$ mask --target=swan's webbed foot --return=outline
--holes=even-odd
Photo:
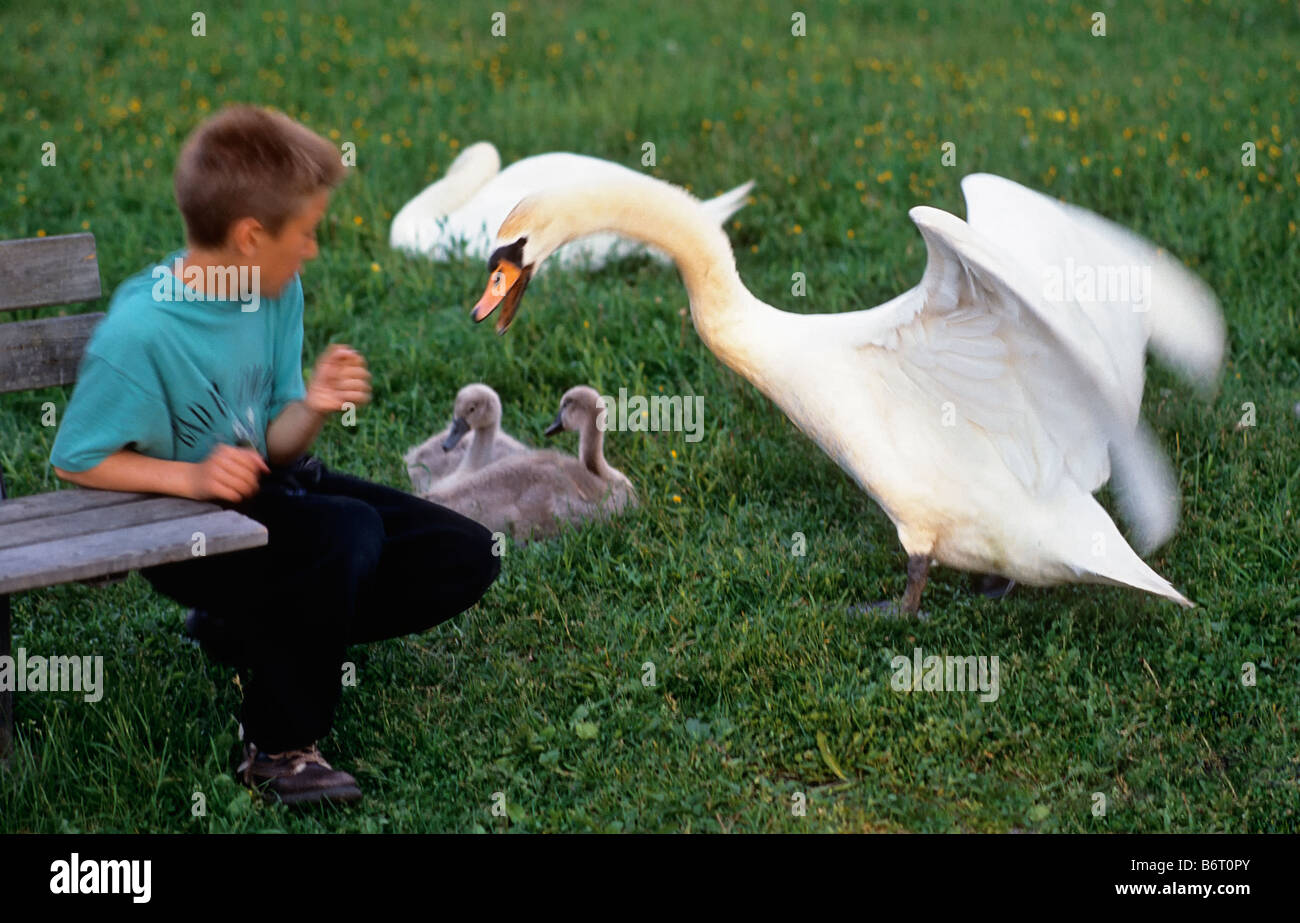
[[[906,610],[901,600],[888,599],[874,602],[854,604],[849,607],[849,614],[857,617],[892,618],[914,618],[919,621],[926,621],[930,620],[930,614],[924,610],[918,610],[912,613]]]
[[[902,600],[887,600],[857,605],[850,607],[850,615],[872,615],[889,618],[904,617],[913,617],[921,621],[929,620],[930,615],[920,609],[920,599],[928,578],[930,559],[928,555],[911,555],[908,560],[908,581]]]
[[[974,590],[989,599],[999,600],[1006,596],[1016,585],[1015,580],[992,574],[976,574],[973,580]]]

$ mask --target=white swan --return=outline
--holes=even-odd
[[[639,174],[616,163],[573,153],[548,153],[520,160],[501,171],[499,154],[490,142],[478,142],[466,148],[454,161],[443,178],[436,181],[403,206],[394,217],[390,229],[390,247],[444,261],[463,254],[487,259],[495,232],[514,205],[528,195],[577,182],[608,182]],[[578,264],[593,271],[609,261],[647,250],[642,244],[613,233],[590,236],[557,256],[556,262],[567,268]],[[752,180],[702,204],[710,219],[719,226],[742,207],[753,184]],[[650,255],[665,261],[665,254],[651,250]]]
[[[739,279],[727,238],[686,192],[648,177],[566,189],[521,201],[504,222],[489,263],[490,285],[472,315],[480,321],[500,305],[499,333],[509,325],[530,277],[548,255],[576,237],[611,230],[637,237],[672,254],[688,290],[693,323],[705,343],[723,363],[749,380],[862,486],[889,516],[910,559],[903,609],[915,613],[931,561],[1036,585],[1086,581],[1134,587],[1189,605],[1193,604],[1140,559],[1093,496],[1115,468],[1122,507],[1143,548],[1154,548],[1173,533],[1179,503],[1164,455],[1138,417],[1147,344],[1202,382],[1214,378],[1223,349],[1223,322],[1211,290],[1164,252],[1106,220],[994,176],[979,174],[963,179],[969,222],[924,205],[909,211],[927,246],[928,264],[918,286],[871,310],[803,316],[778,310],[754,298]],[[1081,267],[1114,275],[1132,267],[1142,288],[1138,298],[1083,292]]]
[[[454,510],[477,521],[493,531],[509,531],[517,539],[526,540],[554,535],[563,523],[606,517],[637,505],[636,494],[627,476],[607,463],[603,454],[603,433],[597,422],[604,405],[595,389],[580,385],[564,393],[557,417],[544,433],[549,437],[566,430],[579,432],[579,457],[548,450],[535,450],[513,454],[475,471],[463,466],[422,494],[425,499]]]
[[[421,493],[430,489],[434,483],[459,470],[475,470],[503,457],[532,450],[500,429],[501,403],[496,391],[484,383],[472,383],[461,388],[454,401],[452,422],[447,428],[407,451],[404,460],[415,492]]]

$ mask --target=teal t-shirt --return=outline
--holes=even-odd
[[[276,297],[244,302],[232,284],[230,299],[205,299],[171,273],[178,251],[124,281],[113,294],[107,315],[94,330],[80,365],[76,385],[55,438],[50,464],[73,473],[92,468],[123,447],[159,459],[198,462],[206,458],[217,443],[235,444],[246,438],[266,457],[266,427],[288,403],[306,396],[302,372],[303,293],[297,274]]]

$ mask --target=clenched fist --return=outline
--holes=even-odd
[[[345,344],[331,344],[318,360],[309,383],[304,401],[311,410],[323,414],[341,411],[345,403],[361,406],[369,403],[371,395],[370,381],[371,377],[362,355]]]
[[[256,449],[240,448],[224,444],[217,444],[205,460],[190,467],[190,496],[197,500],[210,500],[215,499],[238,503],[258,492],[260,475],[269,472],[269,468]]]

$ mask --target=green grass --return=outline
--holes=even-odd
[[[442,425],[459,385],[483,379],[501,391],[509,430],[535,441],[568,386],[705,395],[706,436],[614,434],[607,453],[637,483],[644,505],[632,516],[508,554],[501,579],[477,608],[427,634],[355,649],[361,685],[346,690],[325,753],[356,774],[369,797],[353,808],[298,812],[253,802],[231,778],[239,689],[180,636],[182,611],[135,576],[111,588],[62,587],[15,596],[15,646],[46,653],[103,653],[109,688],[93,707],[68,694],[18,697],[19,751],[0,783],[0,831],[465,831],[506,827],[488,811],[494,791],[506,793],[512,831],[1296,831],[1300,770],[1300,582],[1295,504],[1300,475],[1297,195],[1300,190],[1300,27],[1292,4],[1259,0],[1108,5],[1108,36],[1089,35],[1091,6],[1063,3],[934,3],[923,18],[911,3],[807,4],[808,36],[792,39],[787,5],[508,3],[508,37],[490,37],[492,4],[412,3],[382,14],[362,0],[336,0],[316,15],[209,12],[206,38],[190,37],[188,13],[143,0],[113,14],[57,0],[0,14],[0,224],[4,238],[94,230],[106,290],[183,240],[169,181],[180,140],[225,99],[274,104],[358,151],[358,166],[333,201],[317,260],[305,271],[307,365],[329,341],[349,341],[369,358],[376,394],[354,431],[330,424],[317,446],[329,466],[404,487],[401,452]],[[1181,529],[1149,562],[1202,606],[1190,612],[1135,592],[1085,587],[1018,590],[1001,603],[971,595],[965,574],[940,569],[926,592],[927,623],[849,618],[847,603],[901,593],[903,555],[887,517],[763,397],[713,359],[678,314],[686,298],[674,271],[634,259],[589,276],[545,275],[505,339],[465,316],[486,280],[480,263],[431,266],[388,251],[389,216],[478,138],[495,141],[506,161],[547,150],[575,150],[638,167],[643,141],[657,144],[658,174],[708,196],[754,176],[757,195],[729,229],[743,278],[760,299],[797,311],[852,310],[880,303],[916,283],[925,252],[905,210],[925,202],[962,214],[961,174],[994,171],[1103,213],[1170,247],[1215,287],[1228,317],[1229,345],[1222,388],[1207,400],[1157,366],[1150,371],[1144,411],[1171,455],[1185,496]],[[15,495],[55,489],[41,403],[66,404],[68,389],[0,399],[0,460]],[[927,653],[1000,655],[1002,698],[891,692],[889,660],[920,645]],[[809,297],[790,298],[792,272],[807,273]],[[1258,408],[1255,429],[1235,429],[1247,400]],[[939,144],[956,142],[958,167],[940,166]],[[40,166],[42,141],[58,143],[58,166]],[[1244,661],[1258,664],[1258,686],[1238,681]],[[809,795],[807,817],[791,816],[793,793]],[[1245,141],[1258,144],[1257,167],[1240,164]],[[1107,816],[1092,816],[1092,792],[1108,795]],[[789,554],[793,532],[807,535],[807,556]],[[206,794],[207,816],[190,816],[194,791]],[[644,662],[656,664],[657,686],[642,686]]]

